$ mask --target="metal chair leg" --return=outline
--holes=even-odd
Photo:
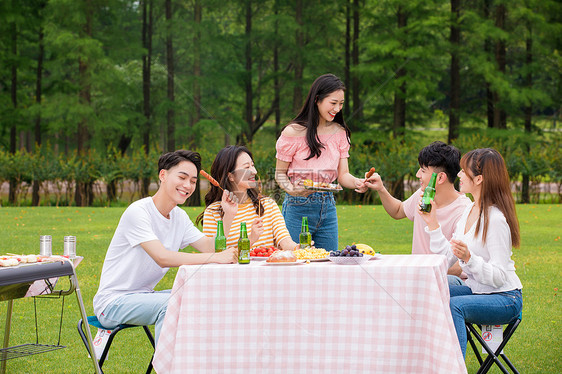
[[[468,338],[472,348],[481,366],[476,374],[486,374],[494,363],[495,363],[502,372],[506,374],[510,374],[501,361],[500,357],[502,358],[513,372],[513,373],[518,374],[518,372],[514,366],[509,360],[505,354],[501,353],[521,321],[519,318],[509,324],[504,331],[502,342],[494,352],[481,337],[479,333],[470,322],[466,324]],[[486,351],[488,353],[488,357],[483,361],[472,339],[471,334],[475,337]]]
[[[113,329],[110,335],[102,353],[98,361],[100,372],[103,374],[102,367],[107,357],[109,350],[116,335],[120,331],[130,327],[136,327],[132,325],[120,325]],[[84,329],[87,328],[89,329],[89,325],[84,324],[82,318],[78,322],[77,329],[80,336],[84,344],[89,355],[92,356]],[[153,348],[155,348],[155,341],[153,336],[148,326],[142,326]],[[152,355],[146,373],[149,374],[152,372],[153,367],[152,362],[154,355]],[[95,356],[95,352],[93,355]]]
[[[86,328],[90,329],[88,324],[83,322],[83,318],[78,321],[77,328],[78,332],[83,342],[88,354],[95,359],[95,353],[91,352],[90,353],[90,348],[84,329]],[[103,374],[102,366],[103,362],[98,361],[97,363],[99,368],[100,373]]]
[[[467,332],[467,339],[470,344],[473,351],[480,365],[482,365],[483,361],[481,356],[475,343],[473,339],[472,338],[471,330],[469,327],[469,325],[466,326]]]
[[[153,347],[154,349],[155,347],[155,341],[153,336],[150,330],[147,326],[143,326],[143,328],[150,342]]]
[[[155,349],[155,341],[153,336],[150,330],[147,326],[143,326],[143,328],[150,342],[154,349]],[[146,374],[150,374],[152,372],[153,366],[152,362],[154,357],[154,353],[151,358],[147,369]]]
[[[515,367],[507,357],[504,353],[500,354],[501,357],[509,367],[512,371],[515,374],[519,374],[518,370]]]

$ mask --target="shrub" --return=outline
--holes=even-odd
[[[140,186],[144,179],[157,182],[157,161],[161,153],[157,148],[146,155],[143,147],[133,147],[125,156],[113,147],[102,151],[91,150],[84,155],[79,155],[75,152],[68,155],[55,153],[49,145],[34,148],[34,152],[17,151],[14,155],[0,149],[0,184],[12,180],[15,187],[15,205],[27,200],[26,196],[33,181],[38,181],[44,204],[70,204],[74,199],[75,182],[84,186],[88,204],[93,204],[95,183],[98,204],[109,205],[121,197],[126,182],[133,184],[133,190],[129,198],[130,202],[140,197]],[[551,194],[550,187],[556,187],[554,198],[558,202],[562,202],[562,155],[560,151],[562,144],[562,136],[558,134],[534,135],[517,131],[478,130],[478,132],[465,132],[453,143],[464,153],[474,148],[492,147],[498,150],[503,156],[517,193],[522,191],[522,176],[528,175],[532,202],[544,201],[543,189],[547,187],[546,192]],[[420,149],[428,143],[427,139],[415,133],[409,133],[404,136],[394,137],[386,133],[371,132],[365,141],[352,144],[349,161],[349,170],[354,176],[362,177],[373,165],[382,177],[393,196],[403,197],[404,183],[411,191],[417,188],[418,181],[415,175],[418,168],[417,157]],[[252,144],[254,159],[265,193],[279,201],[283,194],[275,182],[275,149],[268,141],[267,145]],[[347,189],[336,195],[339,202],[368,204],[379,202],[377,193],[370,191],[362,195]],[[216,154],[215,150],[208,147],[200,147],[204,170],[209,170]],[[55,192],[54,199],[49,196],[49,188]]]

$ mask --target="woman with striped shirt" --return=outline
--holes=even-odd
[[[217,154],[211,168],[211,176],[217,180],[220,186],[226,190],[231,191],[238,203],[238,208],[230,228],[230,232],[225,232],[227,239],[227,246],[236,246],[239,238],[241,222],[246,222],[252,247],[275,246],[281,249],[294,249],[298,246],[292,239],[286,227],[284,219],[278,206],[273,199],[263,196],[259,191],[256,179],[257,172],[255,168],[251,152],[245,146],[227,146]],[[203,221],[203,234],[212,237],[216,235],[217,221],[223,219],[224,213],[221,204],[222,190],[218,187],[212,185],[205,197],[206,210],[197,218],[197,223]]]

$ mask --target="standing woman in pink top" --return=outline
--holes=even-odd
[[[316,247],[323,248],[329,251],[338,249],[338,223],[334,197],[332,192],[314,191],[305,189],[302,180],[309,179],[315,182],[333,183],[336,179],[343,187],[354,189],[358,192],[364,192],[368,189],[363,180],[350,175],[348,164],[350,141],[350,131],[343,118],[341,111],[343,106],[345,86],[339,78],[332,74],[326,74],[317,78],[312,85],[300,113],[284,128],[276,144],[277,157],[275,180],[286,193],[282,211],[288,229],[293,240],[297,243],[301,227],[302,216],[308,217],[309,229]]]

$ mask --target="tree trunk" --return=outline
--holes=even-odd
[[[393,134],[396,136],[404,134],[406,123],[406,82],[404,79],[406,75],[406,70],[402,67],[396,72],[396,79],[402,82],[399,88],[395,93],[394,100]],[[399,178],[394,184],[392,182],[393,196],[403,201],[404,191],[404,187],[403,178]],[[399,5],[397,15],[397,24],[398,28],[403,28],[407,26],[407,14],[403,11],[402,6]]]
[[[27,150],[25,151],[30,152],[32,151],[32,147],[31,136],[30,132],[25,130],[21,130],[19,133],[19,146],[18,148],[22,150]]]
[[[501,99],[498,91],[493,91],[494,111],[494,128],[506,129],[506,113],[504,109],[502,109],[500,103]],[[505,41],[500,39],[496,42],[495,49],[495,56],[498,69],[502,76],[505,74],[506,62],[506,50]],[[506,10],[505,5],[499,4],[496,8],[496,13],[495,26],[503,30],[505,27]]]
[[[44,45],[43,41],[44,37],[43,27],[41,25],[39,29],[38,39],[39,51],[37,61],[36,84],[36,96],[35,100],[38,105],[41,105],[42,95],[42,73],[43,67],[44,49]],[[41,146],[42,141],[41,120],[41,116],[42,115],[38,114],[35,120],[35,141],[37,146]],[[39,191],[40,183],[38,180],[34,180],[32,190],[32,206],[38,206],[40,201],[40,196]]]
[[[18,35],[17,26],[15,20],[11,25],[11,52],[13,60],[11,64],[11,85],[10,89],[11,95],[11,99],[14,111],[14,118],[12,118],[10,130],[10,153],[15,155],[17,144],[17,130],[16,125],[17,121],[16,114],[16,110],[18,106],[17,97],[17,39]],[[12,178],[9,181],[9,203],[14,206],[17,202],[16,189],[17,191],[17,181]]]
[[[173,33],[172,26],[172,0],[165,0],[166,25],[167,29],[166,36],[166,53],[167,75],[167,91],[168,105],[170,105],[167,111],[167,142],[166,151],[175,151],[175,114],[174,107],[175,103],[174,82],[175,77],[174,60],[173,38],[172,37]]]
[[[79,94],[79,101],[81,105],[91,105],[91,83],[89,66],[86,59],[79,57],[79,83],[80,87]],[[93,192],[92,183],[88,181],[79,181],[77,180],[75,184],[75,202],[76,206],[85,206],[90,205],[93,199]],[[89,136],[88,129],[88,121],[87,117],[82,117],[78,124],[78,129],[76,139],[77,152],[80,157],[85,157],[88,147]],[[85,8],[84,10],[86,23],[83,26],[83,37],[92,38],[92,19],[91,0],[85,0]]]
[[[394,98],[394,107],[393,130],[393,135],[401,135],[405,132],[406,116],[406,82],[404,79],[406,72],[403,67],[396,72],[396,80],[402,82],[399,88],[395,93]],[[397,14],[397,23],[399,29],[407,26],[407,16],[400,5]]]
[[[247,131],[242,131],[241,145],[251,141],[251,131],[253,123],[253,101],[252,78],[252,50],[251,46],[252,40],[252,10],[251,8],[252,4],[251,0],[246,0],[246,18],[245,35],[246,39],[245,58],[245,67],[246,71],[245,78],[245,92],[246,96],[245,105],[245,118],[247,125]]]
[[[190,122],[190,128],[192,129],[201,118],[201,100],[202,102],[200,81],[201,77],[201,33],[202,9],[201,0],[196,0],[194,6],[194,21],[196,26],[196,30],[193,37],[193,80],[194,112]],[[189,134],[188,145],[190,149],[196,149],[197,146],[193,132],[192,130]]]
[[[355,70],[352,77],[352,90],[353,112],[351,117],[352,121],[351,124],[354,130],[358,130],[362,119],[362,105],[360,101],[360,82],[357,70]],[[359,64],[359,32],[360,28],[359,7],[359,0],[353,0],[353,25],[352,48],[352,67],[355,69]]]
[[[458,23],[460,14],[460,0],[451,0],[452,23],[450,33],[451,52],[450,91],[450,106],[449,121],[448,144],[458,137],[460,121],[459,115],[460,109],[460,73],[458,52],[460,47],[460,28]]]
[[[526,40],[526,64],[528,69],[528,73],[526,79],[526,86],[530,91],[533,87],[533,77],[532,73],[531,66],[533,62],[533,50],[532,52],[533,43],[532,36],[529,36]],[[532,116],[533,106],[531,101],[525,109],[524,114],[525,112],[525,120],[524,122],[525,132],[530,133],[532,132]]]
[[[145,118],[145,122],[143,132],[143,142],[145,154],[148,155],[150,151],[150,139],[151,117],[150,95],[151,81],[151,68],[152,46],[152,12],[153,4],[152,0],[144,0],[142,6],[143,6],[142,13],[143,20],[142,25],[142,42],[145,53],[142,58],[143,84],[143,111]],[[141,197],[145,197],[149,195],[150,178],[143,178],[141,185]]]
[[[406,82],[404,81],[399,88],[395,93],[394,98],[394,105],[393,128],[393,132],[394,136],[403,135],[405,131],[406,117],[406,102],[405,98],[406,92]],[[396,74],[396,78],[400,79],[406,76],[405,72],[402,67]]]
[[[201,100],[202,102],[200,81],[201,77],[201,54],[200,50],[201,44],[201,36],[202,6],[200,0],[195,0],[194,9],[194,21],[196,25],[196,30],[193,39],[193,77],[194,75],[193,89],[194,103],[195,107],[193,116],[190,123],[190,127],[193,128],[197,122],[199,122],[201,118]],[[196,187],[192,195],[186,202],[186,206],[201,206],[201,200],[200,179],[197,178]],[[189,137],[188,143],[190,149],[195,150],[197,149],[197,143],[192,131]]]
[[[494,126],[494,96],[489,82],[485,82],[486,94],[486,104],[487,122],[488,128],[493,128]]]
[[[85,59],[79,57],[79,75],[80,85],[79,100],[82,105],[91,105],[91,84],[89,75],[90,73],[88,64]],[[85,116],[78,124],[77,140],[76,144],[78,153],[81,155],[85,154],[88,148],[89,133],[88,130],[88,121]],[[91,22],[91,18],[87,16],[87,22]]]
[[[274,31],[275,39],[275,44],[273,50],[274,89],[274,103],[273,103],[275,119],[275,130],[276,138],[280,137],[281,129],[281,121],[280,98],[280,92],[279,69],[279,31],[278,29],[279,23],[278,19],[279,15],[279,4],[278,0],[276,0],[274,12],[275,16],[275,27]]]
[[[274,30],[275,40],[275,44],[273,50],[273,59],[274,81],[274,99],[273,106],[275,121],[275,135],[277,139],[281,133],[281,116],[280,101],[279,58],[279,51],[280,47],[279,38],[279,0],[275,0],[274,8],[275,20]],[[271,192],[271,196],[276,196],[280,194],[280,188],[278,184],[274,182],[273,187],[273,191]]]
[[[487,80],[485,83],[486,95],[486,104],[487,124],[489,128],[494,128],[494,96],[490,84]],[[486,21],[490,18],[490,10],[492,6],[492,0],[484,0],[484,17]],[[486,56],[490,56],[492,53],[492,44],[489,38],[486,38],[484,42],[484,49]]]
[[[118,143],[118,149],[120,150],[121,156],[124,156],[132,140],[132,137],[128,135],[121,135],[121,136]],[[131,125],[130,122],[129,125]]]
[[[107,195],[108,203],[110,203],[116,200],[117,196],[117,184],[115,180],[111,180],[106,186],[106,191]]]
[[[303,4],[302,0],[296,0],[295,7],[295,18],[297,29],[296,28],[295,41],[296,53],[294,59],[294,79],[293,102],[293,110],[295,116],[298,112],[303,104],[302,86],[303,70],[303,59],[302,59],[304,43],[303,22],[302,18]]]
[[[392,196],[399,200],[404,200],[404,178],[402,177],[397,180],[398,181],[392,182],[391,183],[391,191]]]
[[[347,87],[351,87],[351,46],[351,28],[352,20],[351,15],[352,1],[354,0],[346,1],[345,15],[346,19],[345,37],[344,66],[344,85]],[[351,114],[350,109],[349,90],[345,90],[345,94],[344,109],[344,113]]]
[[[532,49],[533,43],[531,30],[529,30],[529,36],[526,41],[526,63],[528,71],[526,79],[526,85],[529,90],[531,90],[533,86],[533,79],[531,66],[533,61],[533,53]],[[530,203],[530,193],[529,188],[530,180],[530,176],[528,172],[523,172],[522,179],[522,194],[521,198],[523,203]],[[532,130],[532,116],[533,106],[531,101],[524,109],[524,123],[525,133],[531,134]],[[525,147],[528,154],[530,151],[530,146],[528,142]]]

